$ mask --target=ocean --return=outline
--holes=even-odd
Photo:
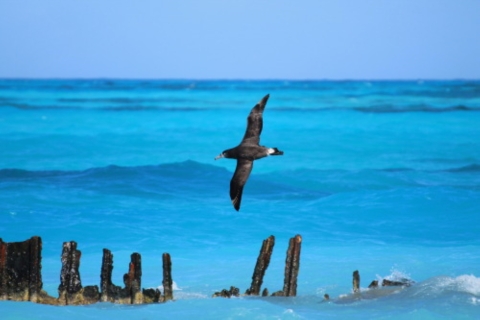
[[[430,319],[480,319],[480,81],[212,81],[190,80],[6,80],[0,80],[0,237],[6,242],[24,241],[35,235],[43,238],[42,267],[43,289],[56,298],[60,281],[62,242],[75,240],[81,253],[80,273],[83,286],[99,284],[103,248],[108,248],[114,255],[113,283],[121,286],[133,251],[142,254],[142,288],[158,288],[162,282],[162,252],[171,253],[175,300],[166,303],[135,306],[102,303],[86,306],[55,307],[27,302],[0,301],[1,319],[154,319]],[[229,159],[213,160],[221,152],[238,144],[245,133],[246,119],[252,107],[266,94],[271,94],[263,116],[264,124],[260,144],[284,150],[284,155],[257,160],[243,193],[241,210],[235,212],[229,197],[229,185],[237,161]],[[262,240],[274,234],[276,244],[262,285],[272,293],[282,289],[288,240],[298,234],[303,237],[296,297],[258,297],[212,298],[212,293],[235,286],[243,293],[249,287]],[[371,280],[409,280],[414,284],[407,287],[368,289]],[[361,294],[352,295],[352,272],[359,270]],[[324,293],[332,298],[324,302]]]

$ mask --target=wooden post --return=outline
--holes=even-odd
[[[143,298],[141,290],[141,278],[142,274],[141,267],[141,255],[138,253],[133,253],[131,256],[131,261],[129,265],[129,273],[125,274],[124,279],[126,279],[125,286],[131,298],[131,304],[139,304],[143,303]]]
[[[76,304],[75,296],[79,293],[82,288],[82,286],[79,272],[79,268],[81,253],[77,248],[77,244],[74,240],[69,242],[63,242],[63,248],[61,258],[62,265],[60,277],[60,284],[58,288],[59,295],[59,299],[60,303],[65,305],[72,304]]]
[[[359,293],[360,291],[360,278],[359,271],[357,270],[353,272],[353,282],[352,280],[353,288],[353,292],[355,293]]]
[[[41,274],[41,256],[42,242],[40,237],[34,236],[28,240],[21,242],[13,242],[7,243],[0,239],[0,300],[29,301],[40,302],[42,296],[47,296],[42,290],[43,284]]]
[[[29,277],[28,282],[29,300],[33,302],[39,302],[41,299],[40,294],[41,296],[42,286],[43,286],[41,272],[41,259],[42,241],[40,237],[37,236],[30,239],[29,250],[29,268],[28,273]]]
[[[100,301],[105,302],[113,302],[115,294],[115,287],[112,282],[111,278],[113,269],[113,255],[110,250],[104,248],[103,251],[101,271],[100,278],[100,288],[101,290]]]
[[[408,279],[403,279],[400,281],[393,281],[385,279],[383,279],[382,284],[382,286],[409,286],[414,282]]]
[[[264,290],[262,292],[262,297],[265,297],[269,295],[269,293],[268,288],[264,288]]]
[[[50,296],[42,289],[43,286],[41,274],[41,259],[42,241],[40,237],[34,236],[28,240],[21,242],[15,242],[7,243],[0,239],[0,300],[30,301],[38,303],[49,304],[58,304],[57,299]]]
[[[173,300],[173,291],[172,287],[173,283],[171,271],[171,258],[169,253],[165,253],[162,255],[163,267],[163,280],[162,282],[164,290],[164,301]]]
[[[297,279],[299,271],[300,263],[300,257],[302,237],[300,235],[296,235],[296,236],[290,239],[286,257],[285,270],[284,284],[283,291],[284,296],[296,296],[297,284]]]
[[[225,289],[224,289],[219,292],[215,292],[212,296],[213,297],[218,297],[231,298],[232,296],[239,297],[240,295],[240,291],[237,287],[231,286],[229,290]]]
[[[61,258],[62,264],[60,279],[58,304],[63,305],[82,305],[95,303],[99,301],[100,297],[98,286],[89,286],[83,287],[81,281],[79,270],[80,264],[81,252],[77,248],[77,244],[74,240],[69,242],[64,242]]]
[[[7,291],[7,283],[8,285],[7,276],[7,243],[3,242],[3,241],[0,237],[0,300],[7,300],[8,296]]]
[[[142,289],[143,299],[143,303],[153,303],[164,302],[162,301],[161,300],[161,294],[159,290],[160,289],[154,288],[156,289],[150,288],[146,289]]]
[[[247,290],[246,294],[251,295],[259,295],[263,281],[263,278],[268,267],[270,262],[271,256],[275,242],[275,238],[272,234],[271,236],[263,241],[253,274],[252,279],[251,287]]]

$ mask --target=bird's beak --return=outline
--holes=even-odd
[[[222,153],[220,154],[213,159],[216,160],[217,160],[221,158],[224,158],[224,154]]]

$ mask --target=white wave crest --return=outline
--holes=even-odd
[[[178,287],[177,283],[174,281],[172,281],[172,290],[177,291],[181,291],[182,289]],[[164,289],[163,285],[160,285],[157,287],[158,291],[159,289],[162,293]]]
[[[446,277],[439,283],[439,287],[442,289],[452,290],[462,292],[468,293],[476,296],[480,296],[480,278],[478,278],[473,275],[461,275],[454,278],[450,278]]]

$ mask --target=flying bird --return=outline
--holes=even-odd
[[[270,155],[282,155],[285,153],[275,148],[270,148],[259,145],[260,137],[263,126],[263,112],[269,97],[268,93],[264,98],[259,101],[252,109],[247,119],[247,126],[245,134],[240,144],[233,148],[225,150],[213,159],[227,158],[236,159],[237,161],[235,172],[230,182],[230,197],[234,208],[238,211],[240,207],[242,196],[244,186],[253,168],[253,161]]]

